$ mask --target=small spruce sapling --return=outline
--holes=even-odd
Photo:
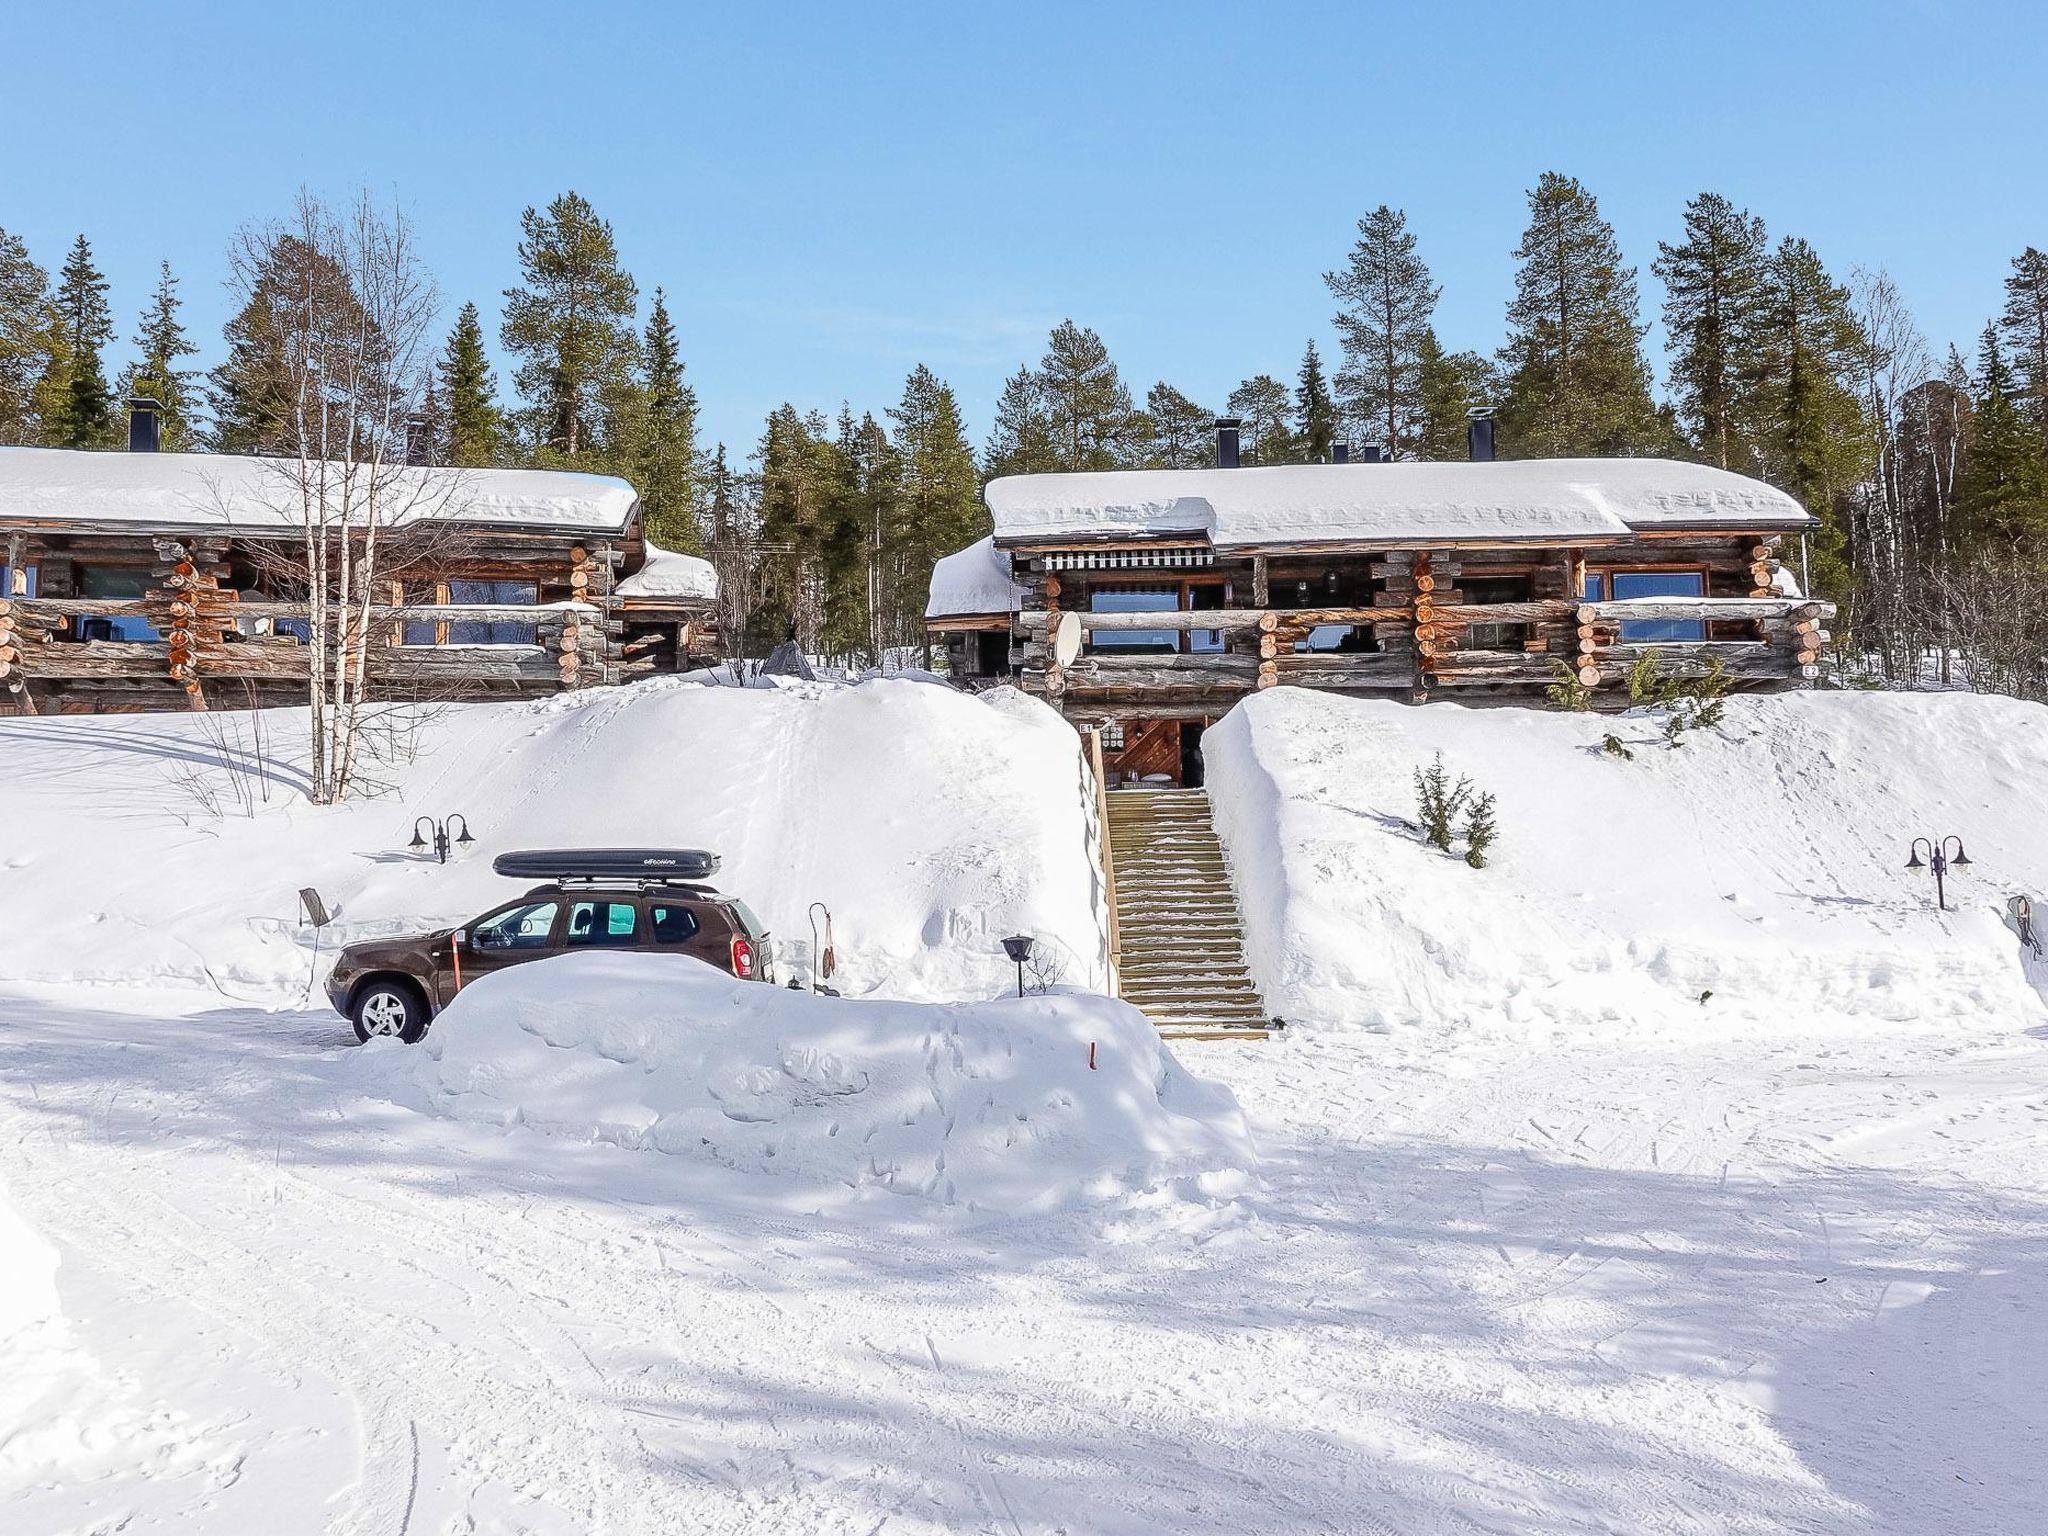
[[[1471,796],[1472,786],[1469,778],[1461,777],[1454,786],[1450,781],[1439,751],[1428,770],[1416,769],[1414,776],[1418,805],[1418,817],[1428,843],[1446,853],[1451,852],[1457,814]]]
[[[1497,838],[1497,824],[1495,816],[1495,796],[1490,793],[1481,793],[1473,798],[1467,810],[1464,833],[1467,844],[1465,862],[1475,870],[1485,867],[1487,853]]]
[[[1615,734],[1611,732],[1604,734],[1601,745],[1603,752],[1625,760],[1634,760],[1635,753]]]
[[[1554,658],[1551,665],[1554,680],[1546,689],[1546,696],[1552,707],[1569,712],[1589,712],[1593,706],[1593,690],[1581,681],[1576,669],[1562,658]]]

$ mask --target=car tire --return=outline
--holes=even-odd
[[[351,1018],[359,1041],[366,1042],[374,1038],[395,1038],[405,1043],[417,1043],[425,1034],[429,1020],[426,1004],[417,987],[408,981],[380,978],[364,983],[357,991],[351,1005]]]

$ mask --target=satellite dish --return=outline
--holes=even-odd
[[[1079,655],[1082,643],[1082,628],[1079,615],[1071,610],[1060,614],[1052,634],[1052,651],[1055,662],[1062,668],[1069,667]]]

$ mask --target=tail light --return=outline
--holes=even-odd
[[[755,947],[750,939],[742,935],[736,935],[731,939],[730,954],[732,972],[739,979],[757,979],[757,959]]]

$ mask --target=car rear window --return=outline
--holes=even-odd
[[[731,900],[726,903],[727,908],[745,934],[758,942],[767,937],[767,929],[755,913],[743,901]]]

